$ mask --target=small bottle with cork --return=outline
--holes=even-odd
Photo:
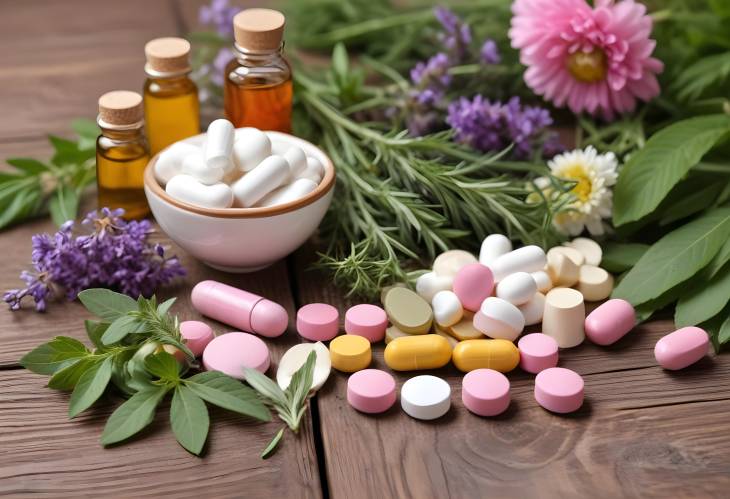
[[[285,16],[276,10],[255,8],[243,10],[234,17],[233,22],[235,41],[235,58],[225,67],[224,102],[226,118],[232,122],[235,127],[252,127],[289,133],[291,129],[292,87],[292,75],[290,66],[283,54],[283,35],[285,23]]]
[[[133,91],[112,91],[101,96],[98,101],[99,113],[97,122],[101,129],[101,135],[97,138],[96,147],[98,201],[99,207],[121,208],[125,210],[124,219],[141,219],[150,213],[144,192],[143,183],[143,173],[150,159],[149,149],[143,134],[144,120],[142,96]]]
[[[190,44],[186,39],[171,37],[153,39],[145,45],[146,64],[145,71],[147,78],[144,87],[144,105],[147,134],[151,154],[154,155],[172,143],[200,133],[200,117],[197,85],[188,77],[191,70],[189,60]]]

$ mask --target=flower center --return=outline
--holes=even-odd
[[[606,76],[607,66],[607,59],[605,53],[599,48],[594,47],[591,52],[578,51],[570,55],[567,60],[567,66],[570,73],[579,81],[586,83],[593,83],[604,80]]]
[[[582,165],[573,165],[562,172],[561,176],[569,180],[577,182],[571,191],[578,199],[580,202],[584,203],[588,201],[592,192],[592,182],[585,169]]]

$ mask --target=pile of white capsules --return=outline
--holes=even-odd
[[[180,201],[207,208],[236,208],[269,207],[294,201],[314,191],[321,181],[324,174],[324,167],[318,159],[307,155],[300,147],[272,139],[267,133],[255,128],[235,129],[230,121],[218,118],[209,125],[205,144],[201,147],[187,142],[178,142],[161,152],[154,167],[155,177],[169,195]]]

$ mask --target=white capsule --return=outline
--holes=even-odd
[[[499,234],[492,234],[485,238],[482,243],[479,256],[479,261],[482,265],[489,266],[499,257],[512,251],[512,243],[506,236]]]
[[[283,157],[274,155],[268,157],[252,170],[235,182],[232,187],[237,206],[242,207],[250,207],[254,205],[269,193],[284,183],[289,178],[289,165]]]
[[[202,151],[197,151],[187,155],[183,161],[182,166],[182,173],[193,177],[200,182],[206,185],[212,185],[221,181],[224,176],[224,170],[219,168],[210,168],[205,161]]]
[[[434,318],[439,326],[448,327],[457,323],[463,318],[463,308],[458,296],[452,291],[444,290],[436,293],[431,302],[433,310]]]
[[[233,200],[233,194],[231,189],[228,185],[221,183],[210,185],[206,185],[201,183],[192,176],[182,174],[174,177],[168,182],[165,189],[167,193],[175,199],[199,206],[209,208],[226,208],[231,207]]]
[[[440,291],[452,289],[453,281],[453,276],[440,276],[433,272],[428,272],[418,277],[416,281],[416,292],[429,303],[431,303],[435,294]]]
[[[304,152],[301,148],[292,145],[283,155],[284,159],[286,159],[289,165],[292,178],[297,178],[300,174],[304,172],[307,167],[307,158]]]
[[[237,169],[244,172],[248,172],[254,168],[266,158],[272,154],[271,149],[271,142],[268,136],[263,132],[255,128],[248,128],[236,130],[235,136],[235,142],[233,146],[233,161]]]
[[[517,272],[535,272],[544,269],[547,261],[545,253],[540,247],[533,245],[529,245],[512,251],[497,258],[490,267],[493,272],[495,282],[499,282],[510,274]]]
[[[496,296],[509,302],[515,305],[521,305],[528,302],[534,296],[537,291],[537,284],[531,275],[525,272],[516,272],[506,277],[498,283],[496,290]]]
[[[163,186],[172,178],[176,175],[182,173],[182,164],[187,155],[201,152],[201,148],[185,142],[176,142],[160,153],[155,164],[155,176],[158,182]]]
[[[319,160],[315,158],[311,157],[307,157],[306,161],[307,165],[305,169],[299,173],[298,178],[307,178],[319,184],[324,174],[324,168]]]
[[[585,263],[595,266],[599,265],[602,259],[602,249],[600,245],[594,241],[588,238],[576,238],[570,242],[564,244],[581,252],[585,259]]]
[[[263,198],[257,205],[261,207],[273,206],[288,203],[301,198],[312,192],[316,189],[317,185],[316,183],[308,179],[298,179],[287,185],[281,187],[273,191]]]
[[[535,281],[537,286],[537,290],[541,293],[545,293],[552,289],[553,285],[552,281],[550,277],[546,271],[541,270],[536,272],[532,272],[531,275]]]
[[[219,119],[212,122],[209,126],[207,132],[207,138],[205,148],[205,160],[208,167],[222,169],[227,171],[233,167],[232,154],[235,132],[233,125],[230,121],[223,119]]]
[[[524,316],[516,306],[502,299],[494,297],[489,297],[484,300],[479,310],[475,315],[473,321],[474,327],[489,337],[499,339],[506,339],[513,342],[520,334],[524,328],[525,322]]]
[[[545,297],[542,293],[538,292],[527,303],[523,304],[518,307],[524,318],[526,326],[538,324],[542,321],[545,305]]]

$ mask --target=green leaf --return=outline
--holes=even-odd
[[[313,374],[316,358],[316,352],[311,350],[305,362],[293,375],[290,384],[287,388],[286,393],[289,400],[292,412],[299,410],[304,404],[311,389],[313,380]]]
[[[107,321],[111,322],[133,310],[137,310],[137,305],[136,301],[126,295],[102,288],[92,288],[81,291],[78,296],[79,299],[90,312]]]
[[[613,222],[617,227],[640,219],[653,211],[680,179],[716,144],[730,132],[730,115],[709,115],[676,122],[653,135],[642,149],[635,153],[624,166],[614,190],[614,205]]]
[[[160,304],[157,308],[157,313],[159,316],[163,316],[168,313],[168,312],[171,307],[175,302],[177,298],[175,297],[174,297],[167,300]]]
[[[266,459],[272,455],[274,451],[278,448],[278,445],[282,438],[286,427],[282,427],[275,435],[267,446],[262,452],[260,456],[262,459]]]
[[[25,355],[20,360],[21,366],[37,374],[52,375],[57,371],[69,365],[90,354],[90,352],[83,343],[73,338],[63,336],[59,336],[48,342],[37,347]]]
[[[100,129],[96,123],[96,122],[88,119],[80,118],[81,119],[76,119],[71,122],[71,126],[75,133],[80,137],[95,139],[100,135]]]
[[[726,319],[725,319],[720,328],[718,336],[718,341],[721,346],[729,341],[730,341],[730,315],[729,313]]]
[[[110,325],[109,323],[93,321],[89,320],[85,320],[84,323],[86,332],[90,340],[98,350],[102,351],[106,349],[106,346],[102,343],[101,339],[104,333]]]
[[[172,429],[178,442],[187,450],[195,455],[199,455],[206,441],[209,429],[209,417],[207,408],[203,400],[199,397],[189,388],[183,385],[178,385],[175,389],[171,405],[170,418]]]
[[[125,440],[142,430],[152,422],[158,405],[164,397],[170,387],[164,385],[151,387],[138,392],[114,411],[106,423],[101,439],[101,444],[105,446]]]
[[[676,307],[674,319],[677,327],[693,326],[713,317],[721,311],[730,300],[730,268],[726,268],[709,281],[703,279],[698,282],[689,293],[685,293],[679,300]]]
[[[718,252],[710,263],[707,268],[707,274],[710,278],[714,277],[727,262],[730,261],[730,237]]]
[[[695,100],[701,96],[704,91],[713,85],[725,81],[730,75],[730,51],[722,53],[706,56],[685,67],[672,84],[673,87],[679,89],[678,96],[681,100]]]
[[[348,76],[348,72],[349,60],[346,48],[343,43],[337,43],[333,49],[332,60],[332,70],[340,82],[345,81]]]
[[[619,273],[628,270],[634,266],[649,248],[649,245],[636,243],[609,243],[603,246],[603,255],[600,266],[606,270],[613,273]]]
[[[55,153],[51,160],[52,163],[58,166],[73,165],[77,165],[81,164],[95,156],[95,150],[90,148],[84,149],[80,149],[77,143],[57,136],[49,135],[49,140],[54,148]]]
[[[721,183],[715,182],[684,197],[682,199],[668,207],[662,214],[659,225],[664,226],[672,223],[704,210],[712,205],[723,187]]]
[[[674,286],[690,278],[707,265],[730,236],[730,207],[716,209],[664,236],[649,249],[614,290],[612,297],[625,299],[635,306],[657,297]]]
[[[54,222],[58,227],[70,220],[74,220],[78,209],[79,199],[75,190],[64,184],[62,184],[51,198],[49,202],[49,211]]]
[[[271,421],[270,412],[258,398],[255,392],[238,381],[221,372],[210,371],[208,372],[200,373],[184,380],[184,384],[205,401],[228,410],[252,417],[261,421]]]
[[[113,321],[106,330],[101,338],[104,345],[110,345],[121,341],[123,338],[137,330],[141,324],[140,320],[136,317],[128,315],[122,315]]]
[[[262,396],[270,401],[282,406],[287,406],[287,398],[286,394],[278,385],[278,384],[256,369],[248,368],[244,368],[244,376],[247,383],[257,392]]]
[[[73,418],[77,415],[90,407],[104,392],[111,378],[113,365],[113,356],[108,356],[101,362],[95,363],[91,368],[87,369],[79,379],[70,398],[69,409],[69,417]]]
[[[164,351],[162,351],[153,355],[148,355],[144,361],[145,368],[149,373],[154,375],[161,379],[171,381],[175,381],[179,380],[180,365],[177,361],[174,356]]]
[[[96,357],[89,356],[77,360],[77,361],[55,372],[48,382],[48,387],[53,389],[69,391],[74,389],[80,379],[86,371],[90,369],[99,361]]]
[[[6,160],[7,163],[24,172],[30,175],[37,175],[46,171],[49,170],[49,166],[35,159],[29,158],[10,158]]]

